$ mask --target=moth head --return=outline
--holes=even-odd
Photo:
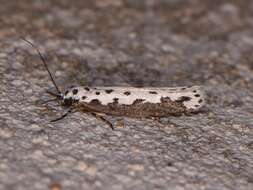
[[[79,89],[75,87],[69,87],[71,88],[67,88],[64,92],[64,94],[62,94],[62,102],[64,106],[70,106],[79,101],[78,93]]]
[[[53,100],[57,100],[62,106],[69,107],[75,103],[76,101],[77,103],[76,99],[75,99],[69,94],[68,96],[69,90],[68,88],[64,93],[56,93],[49,91],[47,91],[47,93],[56,98]]]

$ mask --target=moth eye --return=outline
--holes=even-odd
[[[181,102],[187,101],[191,101],[189,100],[193,99],[187,96],[181,96],[178,101],[183,101]]]
[[[114,91],[111,89],[107,90],[104,91],[108,94],[109,94]]]
[[[65,105],[68,106],[72,105],[73,101],[73,99],[71,98],[67,98],[63,100]]]
[[[78,89],[73,89],[72,92],[75,96],[78,92]]]

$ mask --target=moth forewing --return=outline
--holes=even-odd
[[[125,115],[130,116],[138,115],[138,113],[127,113],[133,110],[136,112],[140,111],[142,114],[141,115],[149,116],[153,115],[160,116],[167,116],[172,115],[175,113],[183,113],[196,112],[204,105],[205,101],[205,95],[203,87],[199,86],[194,86],[190,87],[176,87],[172,88],[160,87],[147,87],[143,88],[125,87],[74,87],[66,90],[63,100],[71,100],[80,104],[88,105],[93,107],[93,108],[102,112],[114,115]],[[146,110],[150,113],[142,113]]]

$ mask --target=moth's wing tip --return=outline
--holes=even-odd
[[[201,100],[202,98],[202,102],[198,104],[200,105],[198,109],[200,109],[205,106],[207,101],[207,97],[206,90],[204,86],[199,86],[198,90],[199,88],[199,92],[198,92],[200,95]]]
[[[198,85],[191,87],[195,90],[193,96],[194,100],[192,100],[196,103],[193,103],[199,106],[197,107],[194,108],[196,112],[197,111],[200,110],[204,105],[205,107],[205,105],[207,101],[207,96],[205,86],[201,85]],[[199,96],[194,96],[197,95]]]

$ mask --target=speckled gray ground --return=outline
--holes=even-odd
[[[28,0],[26,1],[2,1],[0,8],[0,125],[0,189],[6,190],[85,189],[132,189],[149,190],[158,189],[193,190],[200,189],[219,190],[232,189],[253,190],[253,4],[252,0],[169,0],[125,1],[121,0],[71,1]],[[50,123],[51,120],[65,111],[54,102],[43,106],[40,102],[49,98],[45,91],[53,87],[35,51],[20,40],[18,36],[23,36],[37,44],[42,51],[47,54],[47,59],[61,89],[65,88],[73,84],[84,85],[159,86],[193,85],[198,84],[205,85],[209,97],[207,106],[199,114],[192,116],[172,117],[163,119],[161,124],[148,120],[108,117],[117,127],[114,132],[100,121],[81,113],[75,113],[56,123]]]

